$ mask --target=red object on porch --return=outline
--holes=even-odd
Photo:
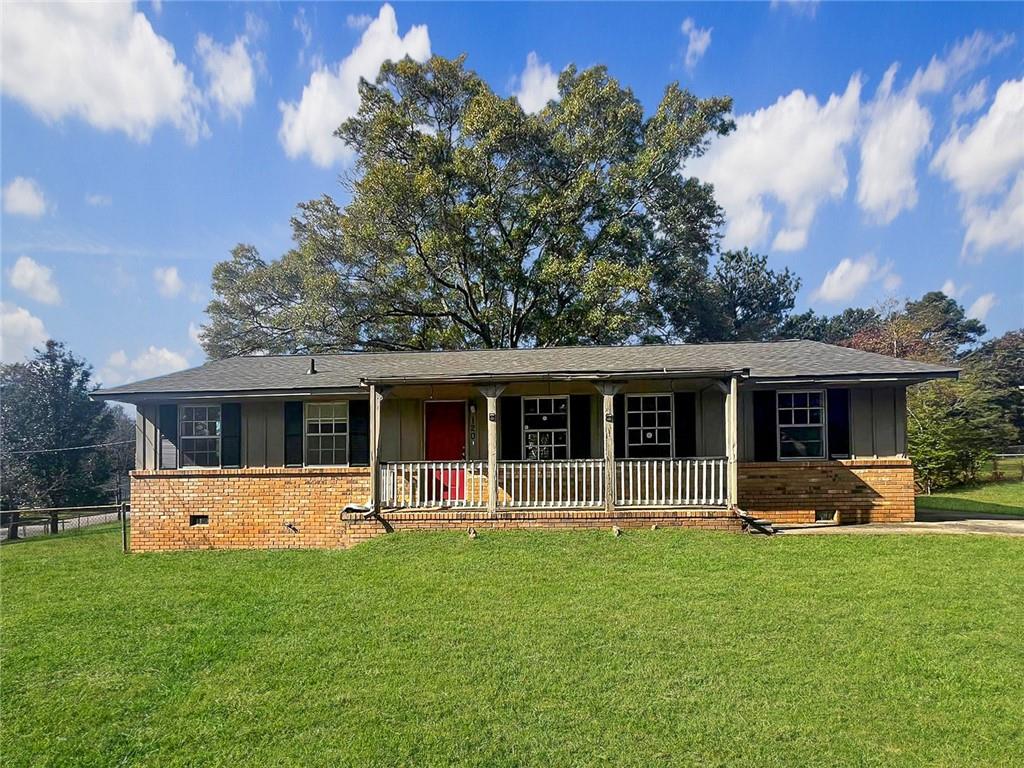
[[[463,461],[466,457],[466,405],[464,401],[428,402],[424,403],[425,411],[425,460],[430,461]],[[435,469],[429,481],[431,487],[427,489],[430,497],[437,501],[462,500],[465,496],[465,470],[460,468],[451,469]]]

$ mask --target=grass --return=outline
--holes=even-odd
[[[924,509],[973,513],[989,513],[1018,516],[1024,515],[1024,481],[1003,481],[974,486],[967,486],[943,491],[935,494],[918,496],[916,500],[918,509]]]
[[[448,766],[708,765],[713,766],[999,766],[1024,763],[1024,646],[1023,547],[1011,537],[883,536],[758,537],[670,530],[631,532],[617,539],[604,532],[486,532],[474,542],[461,534],[398,534],[337,552],[199,552],[122,556],[116,528],[18,543],[0,551],[3,584],[0,753],[6,766]]]

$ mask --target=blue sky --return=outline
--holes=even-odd
[[[500,94],[517,95],[527,109],[544,103],[561,68],[602,63],[650,109],[675,79],[699,95],[732,95],[739,129],[687,171],[714,182],[727,216],[725,245],[749,245],[804,278],[798,307],[828,312],[945,287],[997,334],[1024,322],[1024,4],[426,4],[163,4],[4,7],[2,98],[2,281],[4,360],[16,359],[47,335],[62,340],[94,364],[105,384],[113,384],[203,362],[193,332],[203,321],[211,268],[239,241],[255,244],[267,259],[287,250],[295,204],[327,192],[345,201],[336,179],[351,161],[330,131],[353,108],[355,79],[376,69],[383,57],[468,54],[468,61]]]

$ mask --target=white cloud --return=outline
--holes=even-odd
[[[687,46],[684,57],[684,64],[687,71],[692,73],[700,59],[703,57],[711,43],[711,35],[713,28],[698,28],[692,18],[686,18],[681,27],[681,31],[687,38]]]
[[[961,255],[968,260],[977,260],[987,251],[1002,247],[1014,249],[1024,247],[1024,139],[1024,79],[1004,82],[999,88],[989,109],[970,126],[955,126],[932,160],[931,169],[950,182],[959,193],[965,234]]]
[[[160,294],[167,298],[173,298],[180,294],[185,287],[176,267],[159,267],[155,269],[153,274],[157,284],[157,289]]]
[[[292,22],[293,29],[297,31],[303,40],[298,55],[298,62],[300,67],[304,66],[307,58],[307,53],[313,42],[313,29],[306,17],[305,8],[300,7],[294,16]]]
[[[84,3],[55,4],[41,3],[5,3],[2,30],[2,70],[0,86],[6,95],[21,102],[49,124],[74,115],[101,130],[118,130],[139,141],[147,141],[156,127],[167,122],[182,132],[190,143],[206,131],[199,109],[201,97],[186,66],[177,59],[173,45],[155,32],[146,16],[127,3],[102,4]]]
[[[112,205],[112,199],[109,195],[97,193],[88,193],[85,197],[85,202],[89,205],[95,207],[104,207]]]
[[[373,22],[373,17],[368,14],[349,14],[346,18],[346,25],[351,29],[362,30],[368,27]]]
[[[727,221],[723,241],[723,247],[760,246],[772,232],[772,214],[766,209],[770,200],[781,204],[785,210],[783,226],[775,233],[772,247],[778,250],[798,250],[804,247],[818,207],[827,200],[844,196],[848,181],[844,148],[854,138],[860,106],[861,78],[854,74],[842,95],[833,94],[823,106],[812,96],[798,89],[779,99],[773,105],[736,118],[737,128],[732,134],[714,141],[705,155],[690,162],[684,171],[714,185],[716,198],[726,212]]]
[[[3,209],[6,214],[38,218],[46,212],[48,206],[43,191],[34,179],[18,176],[11,180],[3,189]]]
[[[41,347],[49,337],[42,321],[25,309],[6,302],[0,302],[0,359],[4,362],[15,362],[23,359],[31,353],[34,347]]]
[[[530,52],[527,57],[526,66],[515,82],[515,95],[524,111],[530,113],[536,113],[542,110],[550,100],[558,100],[558,74],[553,71],[549,64],[542,62],[535,52]]]
[[[164,347],[151,346],[130,360],[124,349],[113,352],[99,372],[98,377],[104,386],[115,386],[130,381],[151,378],[187,368],[189,364],[186,356]]]
[[[861,139],[857,202],[878,223],[888,223],[895,219],[902,210],[910,210],[916,205],[918,198],[915,167],[918,157],[928,145],[932,126],[931,113],[917,100],[917,94],[909,88],[897,93],[891,92],[898,65],[894,64],[887,71],[876,93],[875,99],[867,109],[869,116],[868,126]]]
[[[869,283],[875,282],[880,283],[883,291],[892,294],[902,283],[901,277],[893,272],[893,266],[891,262],[880,264],[875,256],[869,253],[858,259],[844,258],[831,270],[826,275],[821,284],[812,294],[812,300],[834,303],[848,301],[858,296]]]
[[[783,7],[792,10],[795,14],[812,18],[816,16],[819,0],[772,0],[770,6],[773,11]]]
[[[995,293],[987,293],[978,297],[967,310],[967,316],[983,322],[991,310],[998,302]]]
[[[951,298],[958,299],[970,288],[970,284],[958,285],[951,279],[947,279],[943,284],[940,290],[947,296]]]
[[[978,82],[967,91],[954,94],[952,105],[954,119],[958,119],[962,117],[980,110],[986,103],[988,96],[988,82],[987,78]]]
[[[188,326],[188,334],[191,341],[197,346],[201,346],[201,338],[200,336],[202,328],[198,323],[190,322]]]
[[[240,121],[243,110],[254,102],[256,73],[253,59],[248,49],[249,40],[247,35],[239,35],[230,46],[221,45],[202,32],[197,38],[196,49],[208,81],[206,95],[217,107],[222,118],[232,117]]]
[[[874,100],[866,108],[867,126],[861,138],[857,201],[861,208],[877,223],[888,224],[904,210],[912,210],[917,203],[916,165],[921,154],[928,147],[933,123],[931,112],[920,102],[921,96],[939,92],[1004,49],[1012,42],[1012,37],[995,37],[976,31],[972,36],[960,40],[944,57],[933,57],[926,68],[917,70],[902,91],[893,88],[899,65],[894,63],[886,72],[877,90]],[[954,111],[967,108],[978,99],[978,93],[973,92],[958,105],[954,99]],[[984,85],[980,96],[984,100]]]
[[[312,74],[298,102],[281,102],[282,123],[279,132],[279,139],[288,157],[296,158],[307,154],[316,165],[327,167],[350,159],[353,152],[332,134],[342,122],[356,113],[359,105],[358,85],[360,78],[375,80],[383,63],[388,60],[399,60],[407,56],[421,62],[430,57],[430,42],[427,27],[423,25],[414,26],[403,36],[399,35],[395,11],[389,4],[385,4],[363,33],[359,42],[349,55],[332,67],[320,66]]]
[[[44,266],[27,256],[20,256],[9,272],[10,283],[13,287],[37,301],[45,304],[56,305],[61,302],[60,292],[52,278],[52,269]]]

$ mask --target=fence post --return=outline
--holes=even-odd
[[[8,540],[11,541],[18,540],[18,526],[20,515],[20,510],[11,510],[9,521]]]
[[[59,513],[55,511],[49,513],[50,520],[49,521],[50,533],[55,534],[59,533]]]
[[[122,549],[123,553],[128,553],[127,508],[127,504],[123,502],[119,506],[119,517],[121,522],[122,544]]]

